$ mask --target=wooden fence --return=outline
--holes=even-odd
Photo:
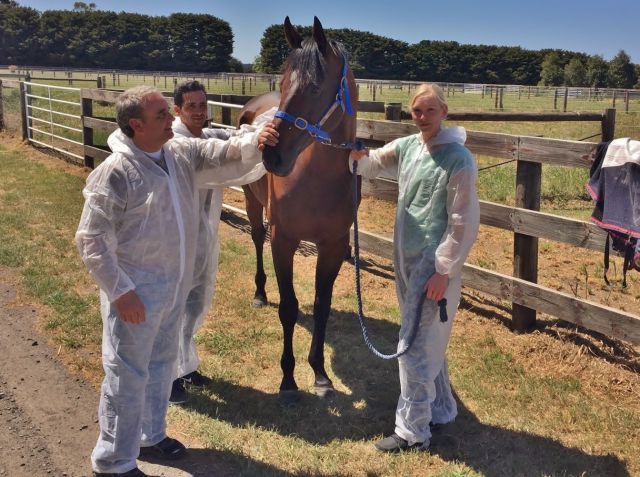
[[[546,313],[575,324],[635,344],[640,344],[640,316],[579,298],[537,284],[538,272],[538,238],[569,244],[576,247],[603,251],[606,234],[592,223],[540,212],[541,166],[545,164],[585,168],[590,167],[596,143],[482,132],[468,131],[467,145],[473,153],[517,161],[516,176],[516,207],[481,201],[481,224],[513,231],[514,241],[513,277],[466,263],[463,270],[463,285],[512,302],[513,327],[517,330],[526,330],[535,323],[536,311]],[[104,159],[110,152],[93,144],[93,134],[96,130],[109,133],[118,128],[113,119],[93,117],[93,101],[115,102],[120,93],[115,91],[92,89],[81,89],[84,152],[86,166],[93,167],[95,159]],[[567,113],[554,115],[530,113],[450,113],[449,118],[461,121],[466,120],[575,121],[599,121],[602,128],[602,140],[613,139],[615,124],[615,110],[608,110],[603,113]],[[418,131],[413,124],[390,121],[358,119],[357,137],[374,144],[380,144]],[[363,180],[363,194],[396,202],[397,185],[392,179]],[[361,231],[360,241],[363,249],[387,258],[392,258],[392,241],[386,237]],[[361,102],[358,110],[369,112],[384,112],[386,117],[397,119],[403,115],[396,104]],[[243,104],[251,97],[243,96],[208,94],[210,100],[233,104]],[[231,107],[222,107],[223,122],[230,125]]]

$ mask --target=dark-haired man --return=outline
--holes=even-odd
[[[243,185],[257,180],[265,174],[264,166],[260,163],[246,174],[224,181],[210,182],[198,191],[199,207],[199,227],[196,254],[196,266],[194,271],[193,286],[188,296],[185,310],[181,318],[179,333],[179,348],[176,378],[172,385],[170,402],[177,404],[185,402],[187,398],[186,386],[202,387],[211,381],[198,371],[199,361],[194,336],[202,324],[211,304],[214,293],[219,254],[218,231],[222,206],[224,187]],[[206,128],[208,109],[205,87],[195,79],[179,83],[174,90],[174,111],[177,117],[172,126],[175,137],[208,138],[228,139],[240,133],[240,130]],[[254,122],[254,126],[262,126],[273,119],[274,110],[259,116]]]

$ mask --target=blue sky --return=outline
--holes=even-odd
[[[127,11],[152,15],[167,15],[174,12],[207,13],[228,21],[234,33],[234,56],[244,62],[252,62],[259,52],[262,33],[269,25],[282,24],[287,14],[295,25],[311,25],[316,14],[325,28],[348,28],[370,32],[410,43],[416,43],[422,40],[450,40],[462,43],[519,46],[528,49],[555,48],[601,55],[608,61],[623,48],[634,63],[640,63],[640,39],[638,23],[640,16],[640,0],[581,1],[545,0],[524,3],[503,0],[490,2],[463,0],[453,1],[405,0],[351,0],[281,1],[233,0],[219,1],[183,0],[179,2],[161,2],[148,0],[124,1],[96,1],[97,8],[102,10]],[[71,9],[74,0],[17,0],[20,5],[33,7],[38,10]]]

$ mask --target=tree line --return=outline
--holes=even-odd
[[[6,64],[90,68],[183,71],[209,72],[214,71],[229,71],[237,67],[237,60],[232,61],[233,35],[230,25],[225,21],[211,15],[178,13],[157,17],[132,13],[94,10],[95,5],[76,2],[74,10],[49,10],[41,13],[32,8],[18,6],[15,2],[0,0],[0,63]]]
[[[159,17],[123,12],[98,11],[94,3],[75,2],[73,10],[51,10],[40,13],[34,9],[20,6],[14,0],[0,0],[0,62],[5,64],[94,68],[205,72],[242,71],[242,64],[232,56],[234,34],[227,22],[211,15],[178,13]],[[348,29],[326,29],[328,37],[341,42],[349,55],[349,63],[357,78],[470,83],[629,88],[640,87],[640,65],[634,65],[622,49],[609,63],[599,56],[557,49],[527,50],[519,47],[461,44],[454,41],[438,41],[426,40],[413,44],[366,32]],[[262,36],[260,53],[252,67],[256,72],[279,73],[289,50],[280,24],[269,26]],[[299,26],[300,34],[311,34],[311,27]]]
[[[453,41],[439,41],[423,40],[415,45],[366,32],[344,29],[324,29],[327,36],[342,43],[349,54],[349,63],[357,78],[447,82],[458,83],[511,84],[553,86],[579,86],[625,88],[640,87],[640,65],[632,64],[628,55],[622,50],[609,63],[599,56],[557,49],[529,50],[517,47],[463,44]],[[261,42],[261,51],[254,65],[257,72],[278,73],[289,51],[280,25],[272,25],[266,29]],[[311,35],[311,27],[297,26],[298,31],[304,36]]]

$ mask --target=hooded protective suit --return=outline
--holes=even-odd
[[[358,171],[363,177],[374,178],[384,171],[397,177],[399,190],[394,237],[394,260],[396,275],[396,287],[402,319],[398,349],[402,348],[416,318],[416,309],[427,281],[434,271],[450,277],[446,292],[448,321],[442,323],[437,316],[437,308],[431,300],[424,300],[418,331],[412,346],[399,360],[401,392],[396,412],[396,433],[411,444],[420,443],[427,447],[431,436],[429,422],[443,424],[451,421],[457,416],[457,406],[450,387],[445,353],[461,292],[461,269],[477,235],[480,214],[476,188],[477,169],[473,155],[463,146],[467,135],[462,127],[444,128],[426,144],[419,133],[393,141],[358,161]]]
[[[99,410],[100,436],[91,457],[94,471],[108,473],[122,473],[134,469],[140,446],[154,445],[165,438],[166,414],[178,349],[178,325],[192,281],[198,232],[198,184],[229,180],[247,174],[262,160],[257,147],[257,133],[235,137],[228,140],[174,139],[164,145],[162,150],[168,170],[168,174],[118,129],[108,139],[112,154],[89,175],[84,190],[85,204],[76,235],[76,241],[81,257],[100,288],[103,329],[103,364],[105,376],[102,386]],[[130,290],[134,290],[145,307],[145,322],[132,325],[118,318],[114,301]]]
[[[179,326],[179,345],[176,378],[184,376],[198,369],[199,361],[194,336],[201,326],[208,311],[214,295],[219,253],[218,231],[223,200],[224,187],[244,185],[260,179],[266,172],[261,161],[245,175],[224,181],[207,183],[205,188],[201,188],[198,192],[199,213],[198,236],[195,255],[195,264],[192,288],[188,295],[185,310]],[[226,140],[233,136],[243,134],[243,130],[204,128],[200,138],[216,138]],[[174,120],[172,127],[176,138],[184,137],[191,138],[195,137],[179,117]],[[276,108],[255,118],[253,126],[259,128],[273,119]]]

